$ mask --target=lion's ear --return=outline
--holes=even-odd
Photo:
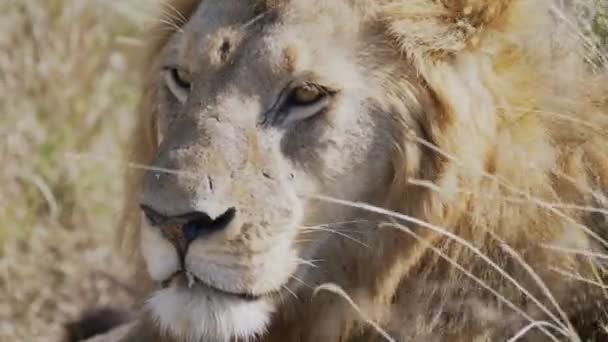
[[[376,11],[391,36],[403,51],[409,55],[426,58],[432,57],[439,58],[455,54],[469,46],[474,45],[486,28],[490,27],[498,22],[505,11],[514,0],[391,0],[378,3]]]

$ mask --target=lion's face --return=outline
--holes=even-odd
[[[338,2],[295,1],[289,12],[277,8],[258,14],[253,6],[244,6],[241,0],[203,1],[185,26],[166,43],[156,65],[156,94],[158,146],[152,168],[146,174],[141,202],[144,215],[141,246],[150,276],[164,286],[149,302],[151,311],[164,327],[181,336],[223,338],[252,336],[263,331],[276,308],[278,295],[291,283],[294,273],[304,282],[318,272],[305,261],[313,258],[319,246],[333,235],[308,235],[310,226],[360,218],[354,212],[318,204],[306,194],[324,194],[343,199],[376,203],[384,200],[391,180],[391,160],[400,123],[375,98],[387,97],[379,81],[392,66],[365,68],[374,57],[361,36],[374,33],[358,29],[359,14],[348,5]]]

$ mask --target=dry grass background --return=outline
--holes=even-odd
[[[116,161],[124,158],[123,152],[137,99],[137,73],[130,62],[140,47],[138,35],[156,11],[157,0],[0,0],[0,309],[0,341],[53,341],[59,339],[63,323],[79,314],[82,308],[117,303],[123,306],[130,304],[129,289],[112,252],[113,231],[121,202],[121,166]],[[598,0],[599,10],[591,28],[604,36],[597,41],[608,46],[608,0]],[[73,152],[89,156],[82,159],[70,157]]]
[[[153,0],[1,0],[0,5],[0,307],[0,341],[58,341],[61,331],[61,324],[74,317],[86,306],[116,303],[129,304],[129,296],[112,255],[112,234],[121,201],[121,167],[111,160],[122,160],[126,134],[132,122],[137,96],[137,71],[131,67],[130,59],[138,50],[138,34],[155,11]],[[109,160],[71,159],[70,152],[105,157]]]

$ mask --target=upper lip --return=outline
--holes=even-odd
[[[238,298],[245,301],[254,301],[258,300],[266,295],[256,295],[248,293],[240,293],[228,291],[210,285],[194,275],[195,274],[189,273],[195,279],[197,284],[201,285],[210,290],[227,296],[234,297]],[[161,282],[162,287],[165,288],[169,286],[171,282],[175,277],[182,276],[186,276],[186,271],[180,270],[172,275],[172,276]]]

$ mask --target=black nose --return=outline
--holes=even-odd
[[[228,226],[234,218],[236,214],[236,208],[229,208],[226,212],[214,219],[213,219],[205,213],[198,212],[189,214],[190,218],[182,227],[182,231],[187,241],[192,241],[203,235],[212,233],[222,230]]]
[[[165,236],[184,252],[190,243],[198,238],[223,230],[232,222],[236,214],[236,208],[231,208],[215,219],[203,212],[194,212],[176,216],[169,216],[162,214],[148,206],[142,204],[141,208],[152,226],[158,227]]]

